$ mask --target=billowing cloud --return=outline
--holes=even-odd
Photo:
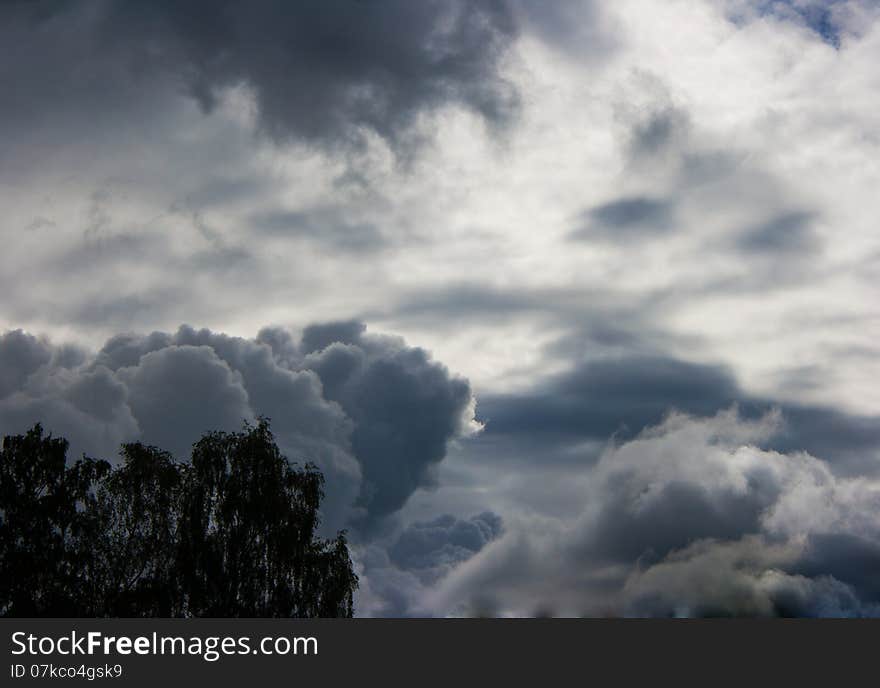
[[[418,571],[421,575],[433,578],[441,576],[462,562],[467,560],[500,535],[503,529],[502,520],[498,515],[491,512],[485,512],[466,519],[459,519],[449,514],[442,515],[430,521],[418,521],[406,526],[389,550],[391,561],[401,569]]]
[[[472,558],[500,536],[504,530],[502,518],[493,512],[484,512],[468,518],[459,518],[450,514],[444,514],[426,521],[416,520],[355,547],[354,554],[361,582],[357,597],[357,607],[361,615],[386,617],[415,616],[443,616],[447,611],[424,606],[432,590],[461,565]]]
[[[661,563],[633,577],[626,587],[626,615],[655,617],[684,617],[729,616],[758,617],[776,616],[791,617],[845,617],[876,616],[880,608],[876,603],[863,601],[855,588],[826,573],[810,577],[785,572],[797,559],[790,546],[769,543],[761,538],[749,537],[737,542],[719,543],[701,541],[669,557]]]
[[[531,0],[126,3],[98,1],[0,3],[0,239],[0,327],[14,330],[0,339],[0,430],[19,432],[36,419],[72,440],[74,449],[112,458],[120,441],[141,438],[183,452],[207,425],[230,427],[265,413],[287,456],[318,462],[328,479],[325,524],[349,526],[362,581],[358,610],[371,614],[869,614],[875,605],[876,535],[863,521],[877,510],[862,494],[879,476],[880,436],[877,190],[880,7],[875,0],[644,0],[535,2]],[[824,499],[790,519],[806,523],[801,532],[779,530],[796,484],[816,484]],[[497,514],[505,529],[491,538],[490,520],[473,514]],[[818,524],[829,503],[848,515]],[[210,323],[210,331],[176,326],[182,322]]]
[[[531,614],[540,606],[559,614],[607,614],[644,616],[777,615],[836,616],[875,615],[880,609],[880,591],[874,581],[880,532],[880,484],[874,478],[837,478],[824,461],[805,453],[782,453],[762,448],[777,432],[783,417],[778,413],[747,421],[731,409],[704,420],[677,413],[631,440],[608,448],[596,466],[581,475],[584,508],[575,524],[551,527],[550,533],[523,522],[450,576],[438,589],[433,603],[466,611],[488,595],[497,606],[496,613]]]
[[[135,367],[119,369],[118,376],[128,389],[127,402],[137,420],[145,439],[179,456],[185,456],[193,441],[186,441],[197,433],[204,433],[213,429],[228,431],[234,430],[244,421],[254,421],[241,374],[231,369],[210,347],[182,346],[175,345],[144,354]]]
[[[46,343],[20,330],[16,330],[5,333],[0,341],[0,396],[5,397],[21,387],[31,374],[51,359],[51,349]]]
[[[351,439],[353,450],[362,465],[364,482],[359,501],[371,515],[382,516],[398,510],[416,488],[433,485],[433,468],[444,458],[449,438],[467,435],[478,429],[473,418],[474,407],[470,387],[464,379],[451,377],[445,368],[431,362],[426,350],[404,347],[402,340],[390,337],[372,338],[364,337],[358,324],[340,323],[328,327],[307,329],[303,338],[304,348],[316,348],[305,356],[302,365],[316,372],[323,382],[326,397],[341,406],[354,423]],[[344,340],[326,346],[328,335],[337,334]]]
[[[204,431],[235,429],[259,416],[270,417],[282,451],[292,460],[317,462],[329,484],[324,516],[329,527],[337,527],[354,518],[375,520],[399,510],[415,490],[431,485],[431,469],[445,457],[447,443],[472,431],[474,404],[468,381],[453,376],[422,349],[408,347],[401,338],[369,335],[361,323],[337,323],[306,328],[299,343],[284,329],[264,329],[256,341],[183,326],[174,334],[122,335],[111,338],[97,354],[71,358],[69,350],[15,330],[0,337],[0,368],[4,385],[0,406],[0,430],[5,434],[20,432],[35,422],[70,439],[73,451],[113,458],[121,441],[140,440],[166,448],[181,458]]]

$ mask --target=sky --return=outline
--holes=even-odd
[[[424,0],[114,2],[21,0],[0,4],[0,434],[20,433],[35,422],[71,441],[71,453],[113,458],[122,442],[141,440],[185,456],[199,435],[268,416],[280,447],[291,460],[316,462],[327,478],[322,532],[347,529],[360,582],[355,613],[364,616],[880,616],[880,326],[880,196],[880,4],[875,0],[563,0]]]

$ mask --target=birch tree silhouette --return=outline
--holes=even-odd
[[[328,541],[317,536],[324,480],[316,466],[291,464],[278,450],[267,419],[236,433],[210,432],[194,445],[191,460],[182,464],[160,449],[138,443],[123,445],[120,466],[86,457],[67,465],[67,441],[44,434],[39,424],[23,435],[4,437],[0,454],[0,613],[6,616],[161,617],[336,617],[353,615],[353,593],[357,586],[344,531]]]

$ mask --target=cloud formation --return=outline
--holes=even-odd
[[[766,516],[789,497],[788,477],[806,485],[817,464],[835,488],[826,500],[869,517],[876,507],[845,490],[874,484],[880,464],[879,320],[875,294],[880,272],[877,231],[880,8],[875,0],[644,0],[535,2],[528,0],[129,3],[124,2],[0,2],[0,236],[0,327],[48,334],[50,339],[13,331],[0,339],[0,430],[21,430],[36,418],[98,455],[112,456],[121,440],[149,437],[181,454],[202,429],[267,414],[286,454],[319,462],[328,477],[327,523],[350,526],[363,581],[359,613],[865,614],[874,608],[875,536],[853,520],[795,535],[772,531]],[[645,474],[662,442],[650,432],[678,439],[689,466],[671,462],[656,479]],[[713,425],[720,441],[683,430]],[[185,380],[188,388],[167,395],[164,381]],[[620,458],[637,449],[646,456],[630,464]],[[207,323],[212,329],[176,328],[181,322]],[[715,419],[736,405],[738,421]]]
[[[668,412],[674,410],[700,417],[709,417],[735,403],[745,418],[756,418],[774,409],[781,410],[784,421],[768,441],[770,446],[781,451],[807,451],[823,457],[840,473],[875,473],[877,447],[880,442],[880,421],[877,417],[849,414],[833,408],[758,397],[743,390],[732,372],[723,365],[699,364],[667,356],[634,354],[599,357],[573,366],[566,371],[540,380],[530,389],[507,395],[486,395],[480,399],[480,415],[486,422],[485,441],[508,441],[519,445],[537,442],[545,449],[571,447],[586,442],[597,442],[597,452],[608,438],[629,439],[647,427],[659,423]]]
[[[486,598],[508,613],[531,615],[539,606],[560,615],[607,614],[634,616],[874,616],[880,609],[880,594],[873,577],[880,538],[880,484],[873,478],[836,478],[826,462],[805,453],[782,453],[761,448],[780,427],[779,413],[748,421],[731,409],[704,420],[677,413],[629,441],[609,447],[597,465],[582,475],[583,511],[575,525],[555,526],[549,533],[523,522],[447,579],[439,588],[433,603],[470,612]]]
[[[485,512],[466,519],[459,519],[449,514],[442,515],[430,521],[419,521],[409,524],[400,534],[389,550],[390,560],[401,569],[418,571],[422,577],[438,578],[473,556],[501,534],[503,526],[501,517],[491,512]]]
[[[452,103],[472,110],[492,126],[504,126],[516,113],[519,98],[514,87],[501,73],[502,61],[518,31],[514,15],[507,2],[459,0],[452,2],[372,2],[290,3],[262,0],[243,6],[237,2],[75,3],[6,3],[2,9],[7,36],[15,38],[20,75],[9,69],[5,88],[26,85],[35,73],[56,75],[51,81],[17,89],[9,115],[25,117],[64,97],[68,110],[98,95],[110,109],[123,108],[124,96],[91,78],[109,79],[128,90],[133,81],[152,87],[164,81],[181,85],[207,111],[213,110],[225,89],[244,87],[254,100],[261,128],[273,137],[295,139],[334,149],[363,144],[366,136],[378,136],[399,153],[422,137],[418,119]],[[31,64],[23,56],[35,57]]]
[[[177,332],[114,336],[94,355],[57,346],[17,330],[0,336],[0,369],[3,386],[0,401],[0,433],[18,433],[39,420],[48,431],[68,437],[73,452],[114,458],[120,443],[136,439],[165,448],[181,458],[187,455],[190,445],[208,430],[233,430],[261,415],[270,417],[280,446],[291,460],[313,461],[324,471],[329,485],[325,514],[328,529],[352,521],[380,519],[399,510],[415,490],[431,485],[431,468],[444,458],[448,443],[475,430],[473,397],[467,381],[453,376],[422,349],[408,347],[401,338],[367,334],[361,323],[350,322],[307,327],[299,343],[285,329],[264,329],[255,341],[183,326]]]

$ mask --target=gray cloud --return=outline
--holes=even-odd
[[[261,236],[286,239],[304,239],[315,243],[329,250],[339,250],[357,253],[377,251],[388,245],[388,241],[376,225],[368,222],[349,222],[332,209],[317,209],[310,211],[281,211],[260,213],[251,219],[253,226]]]
[[[244,421],[254,420],[241,374],[233,370],[217,356],[214,350],[206,346],[170,346],[143,355],[135,367],[119,369],[118,376],[126,385],[128,392],[127,402],[138,422],[145,439],[179,456],[186,456],[193,437],[212,430],[233,431]]]
[[[632,123],[630,130],[628,143],[630,156],[635,160],[642,158],[660,155],[682,144],[691,130],[691,120],[689,114],[684,109],[670,105],[665,105],[652,110]]]
[[[538,382],[531,391],[502,395],[483,395],[480,400],[480,418],[486,425],[485,431],[476,443],[501,441],[523,446],[539,444],[549,451],[588,441],[598,442],[597,449],[610,437],[630,438],[648,426],[656,424],[672,409],[698,416],[710,416],[736,403],[744,417],[756,418],[777,407],[783,412],[784,422],[766,446],[783,451],[805,450],[828,459],[840,474],[876,471],[877,448],[880,444],[880,418],[850,414],[833,408],[764,399],[745,393],[729,370],[722,366],[692,363],[662,355],[623,354],[594,360],[573,366],[569,371]]]
[[[815,218],[814,214],[801,211],[795,211],[778,215],[767,221],[746,230],[738,240],[737,245],[740,249],[753,255],[770,256],[776,256],[787,253],[794,254],[811,252],[817,245],[817,240],[812,231],[811,224]]]
[[[617,432],[636,433],[646,426],[659,422],[668,409],[675,408],[697,414],[711,414],[737,400],[739,392],[734,376],[722,367],[690,363],[672,358],[657,356],[620,356],[588,362],[537,384],[534,392],[511,395],[488,395],[481,399],[480,414],[487,422],[486,433],[549,436],[562,440],[589,437],[605,439]]]
[[[399,510],[416,489],[431,485],[431,469],[445,457],[447,442],[468,433],[474,406],[468,382],[453,376],[422,349],[408,347],[402,339],[366,334],[363,324],[352,322],[308,327],[299,345],[288,332],[275,328],[263,329],[256,341],[183,326],[174,334],[155,332],[146,336],[126,334],[113,337],[93,356],[12,330],[0,338],[0,434],[17,433],[40,420],[48,430],[69,437],[74,454],[82,452],[112,459],[121,442],[139,439],[185,456],[191,443],[209,429],[231,430],[258,416],[270,416],[281,449],[293,460],[316,462],[325,473],[329,487],[324,517],[329,530],[353,519],[371,522]]]
[[[181,84],[207,111],[213,108],[222,90],[244,84],[255,96],[261,128],[276,138],[293,138],[333,148],[363,142],[365,132],[377,134],[399,152],[418,140],[417,121],[423,115],[448,104],[461,105],[477,113],[493,126],[503,126],[515,115],[519,99],[512,85],[500,75],[500,64],[518,31],[513,13],[506,2],[458,0],[454,2],[371,2],[291,3],[263,0],[244,6],[236,2],[74,3],[5,3],[1,12],[11,40],[5,46],[19,59],[0,72],[4,91],[16,94],[4,110],[6,123],[49,114],[46,110],[62,99],[67,113],[102,107],[107,118],[127,109],[126,93],[153,89],[163,82]]]
[[[549,48],[560,51],[577,60],[595,60],[607,58],[618,46],[618,36],[609,26],[602,4],[593,0],[569,0],[568,2],[536,3],[529,0],[515,0],[514,7],[523,24],[535,35],[541,38]]]
[[[626,615],[645,617],[769,617],[828,617],[837,618],[876,616],[880,607],[874,602],[863,600],[854,587],[826,573],[811,577],[786,572],[777,568],[786,561],[785,549],[771,544],[759,537],[750,537],[732,543],[698,542],[632,579],[627,588]]]
[[[203,429],[268,415],[282,449],[292,460],[316,460],[328,478],[325,527],[350,527],[363,581],[361,604],[376,614],[525,613],[856,615],[877,612],[875,502],[867,497],[880,466],[880,421],[872,388],[874,314],[866,303],[877,270],[859,251],[873,252],[871,154],[877,143],[870,56],[877,30],[875,0],[738,0],[702,3],[692,23],[677,2],[641,7],[577,0],[549,4],[523,0],[334,0],[326,2],[36,2],[0,3],[0,169],[7,247],[0,272],[6,322],[92,341],[131,328],[143,332],[193,319],[245,329],[295,303],[299,320],[358,317],[295,331],[268,326],[253,339],[194,329],[114,336],[97,353],[17,332],[0,336],[0,432],[19,432],[36,420],[73,441],[73,450],[112,458],[122,440],[145,439],[182,454]],[[416,347],[368,332],[360,320],[422,338],[476,381],[485,430],[466,442],[454,441],[475,429],[472,388]],[[682,26],[700,39],[663,43],[656,26]],[[736,404],[737,422],[714,419]],[[775,411],[772,433],[754,430]],[[512,137],[500,148],[485,132]],[[839,517],[815,521],[831,505]],[[824,497],[795,508],[812,491]]]
[[[389,549],[389,555],[392,562],[404,570],[415,570],[428,579],[439,578],[460,563],[467,560],[500,535],[503,529],[501,517],[491,512],[485,512],[467,519],[460,519],[448,514],[442,515],[430,521],[420,521],[412,523],[403,530]]]
[[[472,558],[500,536],[503,530],[501,517],[491,512],[484,512],[467,519],[458,518],[450,514],[445,514],[427,521],[415,521],[354,547],[354,555],[361,582],[356,601],[358,613],[367,616],[396,617],[445,615],[446,610],[431,609],[423,604],[433,587],[456,570],[458,566]]]
[[[336,322],[309,325],[303,330],[301,338],[301,350],[305,355],[320,351],[335,343],[350,345],[356,345],[361,339],[366,330],[365,325],[358,321],[340,321]]]
[[[572,233],[572,238],[584,240],[594,238],[625,241],[638,237],[649,237],[655,234],[662,234],[670,230],[672,226],[674,204],[669,200],[640,196],[621,198],[595,207],[583,213],[580,221],[581,226]]]
[[[84,326],[93,326],[111,322],[122,327],[131,327],[145,319],[161,319],[167,317],[177,309],[177,304],[191,294],[181,287],[170,287],[168,288],[159,288],[147,294],[139,292],[118,296],[105,294],[71,307],[66,311],[68,318]]]
[[[400,339],[386,337],[376,338],[365,337],[354,323],[340,323],[306,330],[303,339],[303,349],[318,347],[326,341],[330,333],[337,334],[350,342],[337,342],[308,354],[301,365],[316,372],[323,381],[325,397],[340,404],[355,424],[351,439],[353,449],[363,468],[364,482],[359,501],[372,516],[383,516],[398,510],[416,488],[433,485],[433,468],[445,456],[448,439],[469,433],[468,420],[473,411],[471,390],[465,380],[451,376],[444,366],[431,362],[425,350],[405,347]]]
[[[0,340],[0,398],[7,396],[21,387],[29,376],[44,364],[48,363],[51,357],[51,350],[47,343],[18,329],[4,334]]]
[[[703,420],[676,413],[630,440],[608,446],[596,466],[569,477],[582,489],[582,514],[571,523],[508,522],[507,534],[441,582],[432,603],[468,614],[487,599],[494,599],[496,613],[531,614],[539,607],[557,614],[659,616],[860,616],[880,613],[880,589],[875,582],[880,538],[880,510],[876,479],[836,477],[827,463],[803,452],[781,453],[760,448],[778,430],[782,417],[777,412],[750,421],[729,410]]]

